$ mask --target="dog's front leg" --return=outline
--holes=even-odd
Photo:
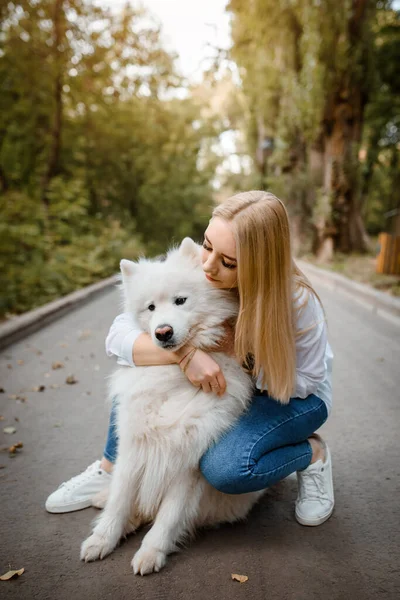
[[[135,554],[131,563],[135,574],[145,575],[154,572],[158,572],[165,565],[167,555],[177,549],[176,545],[186,532],[191,530],[195,521],[204,486],[198,476],[186,473],[174,481],[170,486],[160,505],[154,524],[143,540],[140,548]]]
[[[118,459],[113,472],[110,489],[110,493],[103,511],[96,520],[96,524],[91,535],[83,543],[81,547],[81,559],[87,562],[103,558],[114,550],[126,530],[131,514],[134,495],[137,489],[137,473],[132,473],[132,469],[131,465],[135,465],[135,456],[132,451],[128,457],[122,461]],[[131,526],[130,531],[133,530]]]

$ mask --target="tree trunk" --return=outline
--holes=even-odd
[[[61,45],[64,37],[63,16],[63,4],[64,0],[55,0],[54,4],[53,21],[53,38],[54,52],[55,74],[54,97],[55,112],[53,125],[51,135],[51,146],[47,169],[44,178],[42,189],[42,198],[45,205],[48,206],[48,199],[47,194],[50,181],[59,171],[59,164],[61,144],[62,118],[63,107],[62,106],[62,88],[63,84],[62,61],[62,52]]]
[[[343,75],[342,80],[332,97],[328,99],[324,123],[325,164],[324,169],[324,189],[331,202],[331,224],[334,229],[334,250],[348,253],[353,251],[366,252],[370,245],[361,214],[361,197],[358,181],[359,160],[358,155],[362,132],[364,110],[367,100],[367,89],[357,72],[367,72],[368,53],[364,51],[362,31],[367,16],[368,0],[353,0],[353,12],[348,24],[348,34],[350,43],[358,60]]]
[[[334,250],[345,253],[356,251],[365,252],[368,248],[368,239],[361,216],[360,191],[358,187],[358,152],[360,139],[361,121],[360,105],[357,97],[351,96],[344,92],[339,97],[333,109],[333,120],[331,133],[325,137],[325,177],[324,186],[331,200],[332,225],[335,231],[334,244]]]

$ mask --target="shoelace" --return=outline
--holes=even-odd
[[[67,481],[62,483],[59,487],[67,490],[75,488],[78,484],[83,482],[87,480],[94,472],[98,470],[100,471],[98,462],[95,462],[87,467],[85,471]]]
[[[317,500],[321,503],[329,497],[325,488],[325,482],[322,473],[317,471],[309,472],[310,473],[303,472],[300,481],[300,495],[302,500],[306,499]]]

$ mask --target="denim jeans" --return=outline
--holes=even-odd
[[[212,486],[224,493],[237,494],[260,490],[268,487],[292,473],[307,468],[311,462],[312,450],[307,438],[323,425],[328,415],[325,403],[313,393],[304,399],[292,398],[288,404],[282,405],[270,397],[266,392],[262,393],[256,390],[249,408],[239,419],[231,430],[225,433],[218,442],[207,450],[200,462],[200,467],[204,476]],[[116,459],[118,442],[115,425],[115,402],[110,417],[110,422],[104,456],[113,463]]]

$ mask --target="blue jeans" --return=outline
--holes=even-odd
[[[262,393],[256,390],[249,408],[239,419],[231,430],[225,433],[218,442],[207,450],[200,462],[200,467],[204,476],[212,486],[224,493],[237,494],[260,490],[268,487],[292,473],[307,468],[311,462],[312,450],[307,438],[323,425],[328,415],[325,403],[313,393],[304,399],[292,398],[288,404],[282,405],[270,397],[266,392]],[[115,426],[115,403],[110,416],[110,423],[104,456],[112,462],[116,460],[118,443]]]

